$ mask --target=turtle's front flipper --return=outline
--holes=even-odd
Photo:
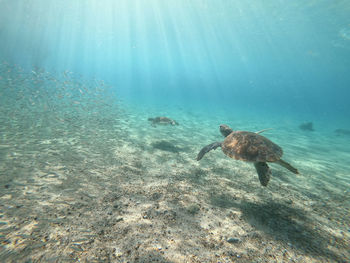
[[[201,149],[201,150],[198,154],[196,159],[197,161],[201,160],[206,153],[212,150],[214,150],[219,147],[221,147],[221,142],[217,142],[210,144]]]
[[[284,161],[281,159],[275,162],[289,170],[290,171],[296,174],[299,174],[298,170],[292,166],[288,163]]]
[[[270,179],[271,171],[269,167],[266,162],[255,162],[254,165],[258,174],[260,182],[262,186],[267,186],[268,183]]]

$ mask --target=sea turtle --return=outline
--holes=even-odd
[[[167,117],[157,117],[153,118],[147,118],[149,119],[147,120],[152,122],[152,126],[154,126],[154,128],[156,124],[165,125],[179,125],[176,121],[171,119]]]
[[[253,162],[259,177],[261,185],[266,186],[270,179],[271,172],[267,162],[274,162],[284,167],[297,175],[299,171],[286,162],[281,159],[283,152],[279,146],[260,134],[262,132],[266,130],[256,132],[242,131],[233,131],[228,125],[220,125],[220,131],[223,136],[226,137],[223,142],[215,142],[204,147],[197,155],[197,161],[201,160],[206,153],[219,147],[221,147],[224,153],[231,158],[249,162]]]

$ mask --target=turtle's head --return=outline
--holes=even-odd
[[[228,126],[224,124],[223,124],[221,125],[220,126],[220,131],[223,136],[226,137],[231,133],[234,131]]]

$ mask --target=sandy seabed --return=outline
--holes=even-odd
[[[324,126],[313,132],[298,130],[299,123],[264,115],[260,111],[254,119],[235,109],[232,119],[218,112],[207,114],[201,111],[178,108],[133,108],[117,100],[103,82],[89,81],[85,83],[67,71],[58,77],[43,71],[27,71],[2,63],[0,70],[0,262],[260,262],[350,262],[350,177],[349,170],[350,148],[348,135],[336,136],[333,127],[327,130]],[[219,132],[219,124],[229,124],[234,129],[256,131],[268,128],[274,128],[263,134],[284,149],[284,159],[300,170],[300,175],[296,175],[277,165],[271,163],[272,177],[268,187],[262,187],[252,164],[230,159],[218,149],[209,153],[199,162],[194,159],[201,148],[210,143],[223,140]],[[152,127],[146,119],[161,115],[173,117],[181,125]]]
[[[217,125],[225,119],[204,119],[187,112],[173,113],[180,125],[152,127],[147,120],[153,113],[128,112],[114,109],[114,115],[89,116],[88,119],[77,116],[69,118],[67,114],[46,125],[37,121],[22,118],[2,119],[0,150],[0,257],[2,262],[350,262],[349,189],[350,184],[348,163],[350,153],[345,151],[348,138],[335,138],[327,134],[303,132],[294,127],[289,128],[278,127],[277,123],[269,123],[273,130],[263,134],[283,147],[286,159],[299,169],[301,175],[295,175],[277,165],[271,164],[272,178],[267,188],[261,186],[252,164],[233,160],[225,156],[220,149],[210,152],[199,163],[195,159],[196,155],[203,146],[217,140],[222,140]],[[242,119],[230,124],[249,130],[258,130],[266,128],[266,123],[247,123]]]

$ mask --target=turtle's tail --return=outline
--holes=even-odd
[[[288,163],[284,161],[281,159],[276,162],[277,163],[284,167],[290,171],[296,174],[299,174],[299,171]]]
[[[148,118],[148,121],[154,121],[154,118]]]

